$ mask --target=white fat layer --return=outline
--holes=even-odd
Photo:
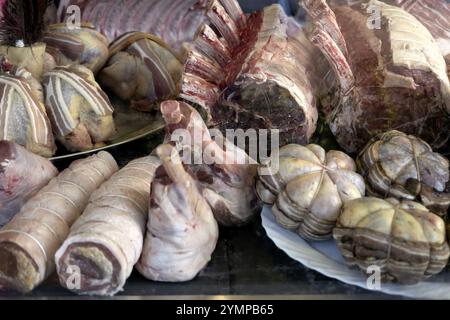
[[[4,125],[3,139],[6,140],[8,140],[9,139],[8,134],[8,128],[10,115],[10,111],[12,102],[12,96],[14,92],[13,90],[9,90],[5,106],[3,103],[2,104],[2,106],[3,106],[5,110]],[[2,96],[2,101],[3,102],[3,98]]]
[[[109,104],[105,101],[95,101],[96,97],[93,96],[83,88],[83,85],[81,84],[82,78],[72,73],[60,70],[57,71],[52,71],[48,73],[47,72],[48,76],[53,76],[58,77],[67,82],[75,88],[79,94],[83,96],[83,97],[88,103],[96,114],[101,116],[105,116],[108,111],[112,113],[112,109],[110,109]]]
[[[11,241],[23,249],[38,266],[38,280],[31,285],[36,286],[52,273],[54,265],[53,257],[56,250],[61,244],[62,240],[66,238],[70,226],[79,216],[87,201],[90,194],[95,190],[118,169],[114,159],[106,151],[74,163],[55,178],[22,207],[21,211],[17,214],[13,220],[0,231],[1,242]],[[89,182],[81,177],[80,171],[90,176],[94,183]]]
[[[145,58],[149,59],[151,61],[153,60],[145,51],[139,43],[134,43],[130,46],[134,49],[139,53],[143,61],[144,61]],[[163,68],[161,63],[154,63],[155,67],[158,69],[158,73],[161,75],[163,75],[167,73]],[[170,85],[174,86],[173,85],[172,79],[167,79],[167,81]],[[149,47],[151,46],[148,46],[148,50],[153,50]],[[173,87],[173,91],[175,90]]]
[[[263,51],[265,56],[262,61],[266,62],[272,59],[273,53],[268,51],[263,50],[272,37],[275,39],[279,38],[283,39],[287,38],[287,24],[284,20],[289,19],[284,14],[282,7],[278,4],[274,4],[264,9],[264,13],[262,25],[252,52],[258,52]],[[263,83],[267,80],[267,75],[270,75],[271,79],[281,87],[287,88],[291,93],[299,106],[300,106],[304,109],[310,104],[308,96],[309,91],[297,86],[294,81],[287,77],[284,72],[279,72],[275,67],[259,66],[255,66],[262,71],[256,74],[251,74],[251,77],[256,81]],[[237,79],[249,69],[249,65],[254,58],[254,54],[249,54],[242,66],[240,73]],[[317,120],[318,114],[313,114],[307,121],[314,124]],[[298,39],[290,38],[291,42]],[[240,85],[240,80],[235,84]],[[300,65],[298,69],[302,69]],[[308,115],[306,111],[304,115]],[[308,127],[313,128],[313,126],[309,126]]]
[[[448,39],[438,38],[440,39],[436,39],[436,42],[444,56],[446,56],[450,54],[450,42]]]
[[[31,124],[31,127],[34,141],[39,144],[44,142],[44,144],[48,143],[49,131],[45,117],[38,105],[38,103],[35,99],[30,93],[23,85],[20,80],[12,78],[4,77],[0,77],[0,83],[1,83],[7,86],[11,86],[12,88],[8,97],[5,114],[4,139],[7,139],[7,134],[8,126],[7,122],[9,118],[9,114],[12,101],[12,95],[15,91],[23,100],[23,103],[28,113]],[[37,122],[40,122],[39,128],[43,130],[43,135],[44,136],[40,137],[38,131],[38,127]]]
[[[57,105],[53,107],[58,109],[59,110],[54,110],[54,112],[59,112],[63,120],[64,124],[69,130],[69,131],[73,130],[76,126],[75,122],[70,112],[69,106],[67,104],[64,98],[64,96],[62,90],[61,79],[59,78],[55,78],[55,87],[50,86],[50,87],[52,91],[54,87],[56,92],[52,92],[55,97],[55,101],[57,101]],[[60,126],[60,124],[58,124],[58,129]]]
[[[121,290],[126,280],[131,273],[142,252],[150,192],[150,186],[154,173],[161,163],[156,157],[149,156],[131,162],[112,177],[92,194],[88,205],[83,214],[72,227],[71,232],[62,246],[56,254],[56,263],[59,273],[64,272],[60,268],[69,262],[60,260],[71,245],[75,246],[82,246],[86,244],[94,244],[102,246],[118,261],[119,269],[112,272],[117,272],[118,283],[112,283],[112,273],[101,279],[89,279],[89,285],[84,293],[89,294],[112,295]],[[99,291],[93,289],[97,284],[109,285]]]
[[[8,103],[8,101],[4,101],[8,99],[7,95],[5,94],[6,88],[7,87],[3,87],[3,89],[0,96],[0,119],[3,119],[4,113],[6,111],[5,108],[6,104],[4,103]],[[6,139],[6,137],[3,138]]]
[[[371,4],[380,8],[382,17],[386,19],[389,24],[388,29],[390,33],[390,39],[394,65],[399,66],[404,66],[410,69],[417,69],[426,71],[430,71],[441,81],[441,91],[447,104],[447,108],[450,112],[450,82],[446,72],[446,63],[437,42],[435,40],[429,31],[413,16],[402,9],[394,6],[391,6],[377,0],[371,0]]]
[[[55,119],[54,123],[56,125],[58,134],[64,136],[67,131],[71,132],[76,126],[74,121],[69,111],[68,107],[64,98],[61,91],[61,82],[59,78],[49,77],[49,83],[47,89],[47,105],[50,109],[54,119]],[[63,124],[56,120],[57,116],[55,115],[59,113],[59,117],[63,120]],[[57,105],[52,105],[51,101],[52,96]]]

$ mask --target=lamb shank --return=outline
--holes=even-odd
[[[218,227],[207,201],[203,197],[199,187],[193,176],[186,171],[176,150],[173,146],[166,144],[158,147],[157,152],[163,164],[157,171],[151,189],[149,216],[147,232],[142,255],[137,267],[141,274],[151,280],[173,282],[188,281],[194,278],[208,263],[215,248],[218,238]]]
[[[167,101],[161,104],[161,111],[166,122],[167,142],[177,142],[178,149],[183,152],[183,159],[200,183],[202,187],[202,193],[211,207],[216,218],[222,225],[229,226],[242,225],[248,222],[257,210],[256,194],[254,188],[256,176],[257,163],[246,154],[246,152],[227,140],[218,132],[214,135],[214,139],[200,115],[195,109],[186,103],[174,101]],[[180,129],[189,136],[183,141],[177,141],[178,134]]]

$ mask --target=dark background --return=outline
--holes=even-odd
[[[283,6],[287,14],[291,15],[295,15],[297,11],[298,7],[298,0],[243,0],[239,0],[239,2],[245,12],[252,12],[259,9],[272,4],[277,3],[278,3]]]
[[[299,0],[238,0],[241,6],[245,12],[252,12],[259,9],[272,4],[277,3],[281,4],[285,10],[287,14],[292,15],[293,15],[297,12],[298,4]],[[60,0],[54,0],[54,2],[58,5]]]

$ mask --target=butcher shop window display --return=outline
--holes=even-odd
[[[450,126],[450,8],[444,0],[294,0],[306,15],[305,21],[290,16],[293,0],[271,1],[205,0],[0,0],[0,297],[4,291],[27,294],[40,286],[61,286],[66,294],[97,296],[132,295],[137,286],[138,295],[161,293],[167,288],[180,295],[192,288],[211,283],[228,285],[227,291],[246,286],[240,264],[250,266],[253,278],[270,286],[256,286],[260,290],[275,287],[275,280],[290,281],[299,273],[310,282],[313,276],[296,264],[286,265],[272,243],[265,243],[268,236],[280,248],[284,236],[289,247],[307,257],[306,267],[319,264],[316,249],[327,246],[340,258],[324,264],[328,270],[358,269],[366,275],[351,273],[370,291],[418,284],[445,271],[450,257],[450,163],[441,148],[449,148]],[[123,146],[115,143],[124,123],[117,114],[123,112],[149,119],[149,127],[159,120],[161,132]],[[87,156],[68,164],[55,161],[56,145]],[[330,290],[314,280],[307,289]],[[271,263],[269,267],[259,264],[259,254]],[[253,250],[256,262],[251,261],[244,250]],[[193,281],[186,285],[160,284]],[[298,250],[304,242],[309,248]],[[257,10],[248,14],[243,8]]]

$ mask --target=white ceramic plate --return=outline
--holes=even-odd
[[[269,238],[274,242],[276,246],[282,250],[293,259],[299,262],[308,268],[316,271],[328,277],[336,279],[345,283],[367,289],[366,277],[360,271],[349,269],[345,263],[334,241],[332,240],[312,243],[304,240],[293,232],[285,229],[277,224],[271,212],[271,208],[265,207],[262,212],[262,224]],[[436,276],[424,282],[414,285],[382,284],[380,289],[373,291],[378,291],[388,294],[420,299],[450,299],[450,278],[447,271],[444,270],[442,274]]]

